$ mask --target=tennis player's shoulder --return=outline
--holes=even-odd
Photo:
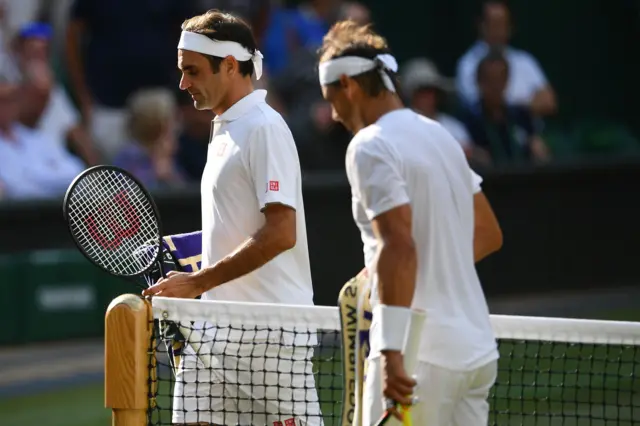
[[[355,134],[352,140],[350,145],[356,146],[363,145],[370,145],[374,144],[382,139],[382,128],[376,123],[375,123],[363,128]]]
[[[414,118],[427,130],[435,131],[436,132],[440,132],[444,130],[444,128],[440,122],[436,120],[418,113],[413,113],[415,114]]]
[[[257,110],[253,113],[256,124],[267,125],[279,125],[284,124],[286,127],[286,123],[280,113],[278,112],[267,103],[263,102],[256,105],[255,107]]]
[[[347,150],[346,159],[348,164],[357,162],[384,149],[383,145],[385,144],[380,126],[375,123],[362,129],[356,133],[349,144]]]
[[[293,140],[293,137],[287,124],[282,115],[266,103],[257,104],[258,111],[256,111],[255,117],[253,120],[254,132],[259,132],[276,133],[281,137],[285,136],[288,139]]]

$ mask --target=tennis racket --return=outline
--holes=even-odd
[[[78,249],[91,262],[108,273],[131,282],[142,288],[153,284],[153,280],[149,279],[158,268],[162,278],[166,277],[165,271],[162,227],[157,207],[150,194],[138,180],[125,170],[111,165],[100,165],[89,168],[78,175],[69,186],[65,195],[63,205],[63,213],[71,235]],[[210,357],[202,356],[202,337],[198,331],[183,326],[173,322],[207,368],[211,367]],[[175,371],[177,364],[175,359],[171,359]],[[165,339],[168,349],[170,344]]]
[[[362,422],[362,402],[364,379],[366,372],[367,357],[369,352],[369,329],[372,316],[369,302],[370,290],[368,285],[369,279],[366,268],[355,277],[349,280],[342,288],[339,294],[338,302],[341,325],[343,370],[343,399],[341,421],[341,426],[360,426]]]
[[[413,310],[409,327],[405,339],[403,350],[403,360],[405,371],[410,377],[414,374],[418,355],[423,327],[426,315],[424,311]],[[381,417],[375,424],[375,426],[413,426],[411,411],[411,406],[404,406],[389,400],[386,407],[395,407],[398,412],[403,416],[402,422],[393,415],[390,408],[386,409]]]

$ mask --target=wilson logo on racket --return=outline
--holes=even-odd
[[[128,223],[127,227],[123,227],[122,223],[113,216],[103,211],[103,207],[95,213],[90,215],[85,218],[85,224],[89,232],[95,241],[101,246],[106,249],[115,250],[122,244],[123,240],[136,235],[140,228],[140,220],[138,215],[127,194],[127,190],[122,190],[113,198],[113,202],[119,206],[125,213],[125,218]],[[104,215],[107,219],[106,224],[112,234],[110,237],[105,235],[99,228],[94,218],[97,215]]]

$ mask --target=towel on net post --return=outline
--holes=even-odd
[[[195,231],[195,232],[171,235],[163,237],[163,253],[162,260],[165,272],[172,270],[184,272],[196,272],[200,270],[202,262],[202,231]],[[176,372],[183,352],[185,343],[185,339],[176,324],[171,322],[165,323],[161,326],[161,335],[166,344],[170,359],[173,359],[172,367]],[[152,282],[156,282],[161,278],[161,273],[157,269],[151,278]]]

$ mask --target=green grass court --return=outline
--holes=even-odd
[[[87,386],[75,387],[53,392],[48,392],[38,395],[0,400],[0,412],[2,419],[2,424],[8,426],[36,425],[45,426],[103,426],[110,425],[110,411],[104,408],[104,397],[103,386],[101,383]]]
[[[640,422],[640,350],[630,347],[531,343],[527,345],[502,341],[500,372],[492,400],[493,424],[499,425],[546,426],[629,426]],[[97,383],[28,396],[0,400],[0,412],[3,425],[12,426],[35,424],[43,426],[101,426],[110,424],[110,412],[103,408],[103,384]],[[320,395],[327,426],[338,426],[340,394],[340,379],[334,379],[333,371],[339,368],[338,362],[318,362]],[[614,311],[591,316],[591,318],[640,321],[640,313],[636,311]],[[160,388],[158,402],[160,407],[163,424],[169,424],[170,413],[164,409],[170,407],[169,390],[166,385]],[[507,410],[512,414],[498,414]]]

